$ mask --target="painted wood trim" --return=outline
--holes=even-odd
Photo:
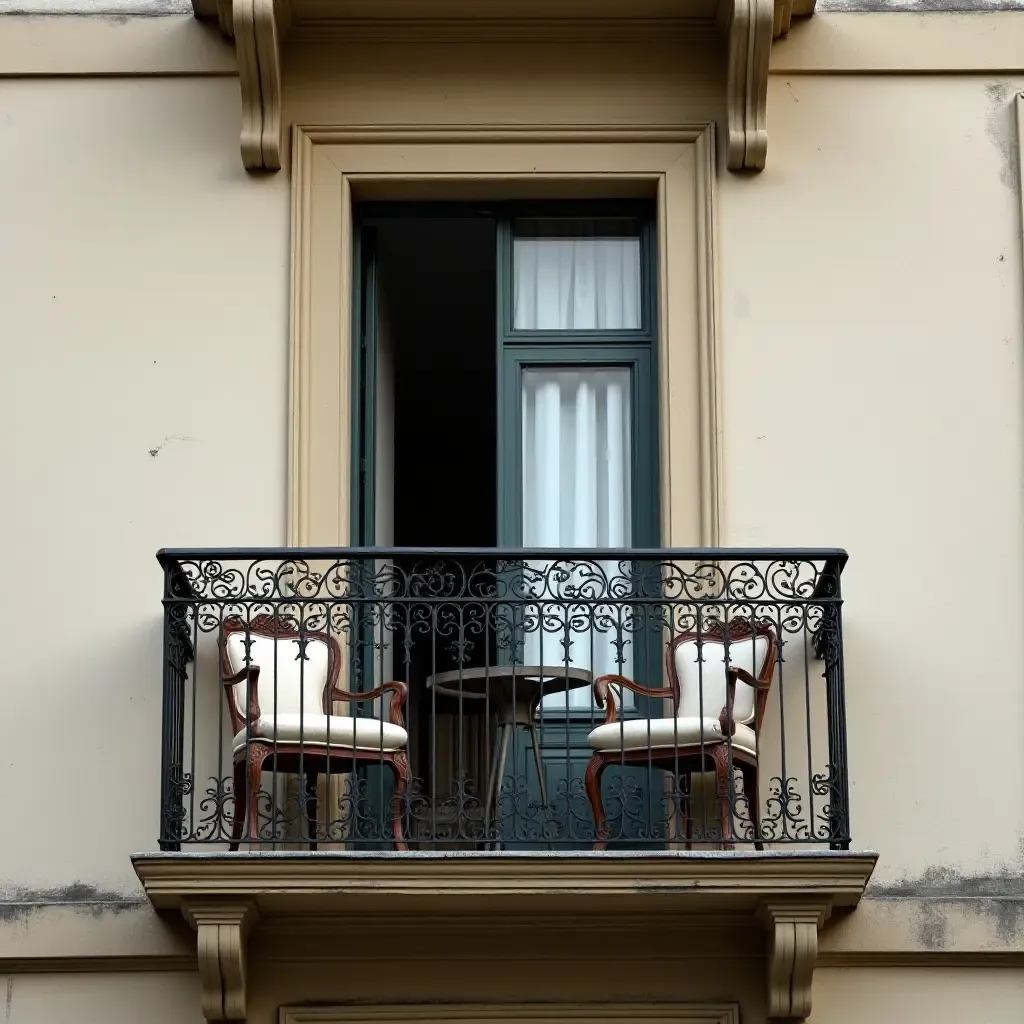
[[[297,545],[347,545],[350,535],[350,414],[352,323],[352,189],[385,188],[399,191],[441,185],[456,199],[460,189],[474,182],[529,186],[539,198],[551,182],[637,181],[658,195],[659,375],[662,451],[661,500],[662,543],[671,546],[711,543],[721,519],[720,424],[718,405],[714,240],[714,127],[706,124],[673,126],[434,126],[426,129],[319,126],[296,128],[293,158],[293,236],[289,499],[289,543]],[[562,143],[544,147],[545,163],[538,167],[537,142]],[[699,380],[713,374],[702,391]]]

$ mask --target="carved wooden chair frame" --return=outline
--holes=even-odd
[[[395,849],[408,850],[404,834],[404,804],[410,781],[410,768],[406,749],[392,751],[360,749],[344,744],[304,744],[255,738],[233,753],[234,790],[235,798],[230,850],[237,850],[243,834],[243,822],[248,819],[249,841],[258,841],[258,798],[265,763],[270,760],[273,770],[306,775],[305,806],[311,849],[317,849],[317,801],[315,779],[317,775],[348,774],[357,760],[389,764],[395,776],[392,816]],[[408,696],[407,684],[399,681],[385,682],[371,691],[355,693],[337,687],[343,652],[336,638],[322,631],[296,629],[278,616],[261,613],[248,622],[236,615],[225,619],[220,639],[222,679],[234,736],[246,730],[255,731],[260,717],[258,695],[259,665],[249,663],[237,672],[233,672],[227,647],[227,638],[237,633],[275,639],[299,639],[325,642],[329,651],[327,676],[322,699],[323,714],[330,716],[334,702],[363,702],[379,698],[390,691],[389,722],[404,728],[403,708]],[[239,713],[231,687],[248,679],[246,716]],[[309,775],[314,779],[312,787],[307,786]]]
[[[730,665],[726,675],[726,703],[718,716],[722,734],[704,738],[703,743],[621,750],[594,751],[586,771],[586,786],[597,830],[596,850],[605,850],[608,840],[607,820],[601,797],[601,776],[609,765],[650,765],[677,773],[680,778],[699,772],[714,771],[716,778],[716,799],[723,844],[727,849],[733,847],[731,790],[733,766],[740,768],[754,832],[756,849],[763,849],[760,833],[760,812],[757,758],[728,742],[736,727],[733,716],[736,682],[740,680],[754,688],[756,695],[754,714],[755,735],[759,735],[778,656],[778,640],[773,626],[767,622],[736,618],[725,624],[714,622],[701,632],[689,632],[673,637],[666,650],[667,687],[647,688],[624,676],[611,674],[594,679],[593,689],[597,706],[606,708],[605,724],[619,723],[619,703],[610,692],[612,687],[622,687],[643,696],[672,700],[672,716],[677,716],[681,698],[681,684],[675,667],[675,651],[680,645],[690,642],[729,644],[763,636],[767,638],[768,646],[762,666],[756,677],[742,667]],[[682,801],[688,847],[692,840],[692,817],[687,784]]]

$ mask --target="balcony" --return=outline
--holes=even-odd
[[[876,858],[851,852],[840,586],[845,553],[838,550],[525,551],[521,550],[308,550],[161,551],[164,580],[163,716],[159,853],[136,856],[136,869],[157,908],[180,908],[198,929],[246,929],[254,914],[344,914],[363,907],[394,914],[674,914],[713,909],[767,920],[772,946],[787,949],[797,929],[816,931],[834,906],[855,904]],[[795,961],[790,955],[777,979],[779,1006],[793,1010]]]

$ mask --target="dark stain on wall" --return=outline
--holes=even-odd
[[[106,912],[120,913],[149,903],[138,894],[116,892],[102,889],[87,883],[77,881],[64,886],[59,886],[43,889],[15,888],[6,889],[0,902],[0,922],[16,921],[42,909],[55,906],[74,907],[98,916]]]
[[[948,944],[949,912],[955,909],[992,919],[999,938],[1006,943],[1024,939],[1024,864],[1017,867],[990,874],[967,874],[943,867],[931,867],[919,876],[870,886],[866,896],[871,899],[886,900],[904,900],[914,905],[913,911],[917,916],[915,927],[919,941],[928,949],[944,949]]]

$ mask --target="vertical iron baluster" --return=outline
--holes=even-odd
[[[811,701],[812,701],[809,666],[808,621],[809,607],[805,604],[800,606],[801,619],[799,624],[801,632],[799,648],[803,655],[806,742],[807,752],[807,777],[809,810],[808,817],[811,842],[818,836],[815,823],[814,782],[812,722]],[[783,641],[780,628],[780,648]],[[815,569],[812,562],[811,568]]]

